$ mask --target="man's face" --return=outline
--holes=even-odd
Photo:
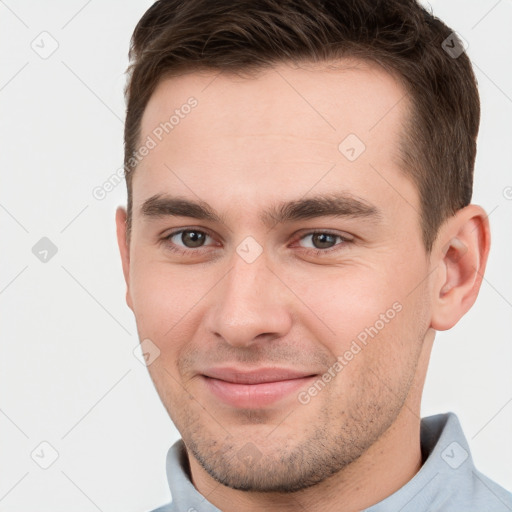
[[[140,142],[150,147],[133,176],[133,213],[127,299],[136,316],[139,338],[157,346],[161,353],[148,368],[162,400],[191,454],[212,477],[230,487],[266,491],[290,491],[316,484],[356,460],[403,414],[403,405],[414,393],[424,336],[430,326],[429,263],[421,240],[419,195],[414,185],[398,167],[398,146],[408,100],[398,82],[378,68],[365,63],[344,61],[345,67],[333,71],[321,66],[296,68],[282,64],[251,79],[209,72],[187,74],[160,82],[144,113]],[[280,204],[340,195],[338,214],[320,213],[318,207],[287,208],[278,216]],[[207,204],[215,216],[206,219],[165,203],[172,198]],[[178,108],[167,135],[161,127]]]

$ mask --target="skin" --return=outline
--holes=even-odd
[[[126,237],[126,209],[119,207],[116,214],[117,234],[127,288],[126,302],[135,314],[140,340],[149,338],[160,350],[160,356],[147,367],[162,401],[186,444],[193,485],[212,503],[223,511],[355,511],[371,506],[400,489],[422,466],[419,432],[421,396],[435,331],[449,329],[472,307],[480,287],[490,245],[488,218],[481,207],[471,204],[443,223],[431,253],[427,254],[422,241],[418,189],[399,167],[397,147],[409,103],[401,84],[374,64],[343,59],[336,66],[279,64],[250,78],[215,72],[197,71],[162,81],[150,99],[142,120],[141,142],[192,95],[199,103],[140,163],[133,177],[133,221],[130,241]],[[275,366],[303,370],[321,377],[350,347],[353,340],[398,301],[402,309],[306,404],[299,403],[296,392],[264,408],[240,409],[220,402],[206,387],[200,373],[210,366],[230,365],[248,368]],[[259,214],[275,203],[335,192],[348,193],[379,209],[380,217],[332,216],[264,225]],[[142,215],[143,202],[159,193],[207,202],[223,219],[216,222],[186,217]],[[363,141],[367,149],[351,163],[337,147],[350,132]],[[249,235],[261,245],[262,253],[250,264],[235,249]],[[178,228],[201,230],[209,235],[197,246],[180,235],[163,239]],[[322,246],[310,231],[323,230],[349,238],[349,243],[335,237]],[[180,255],[168,249],[172,245],[189,252]],[[313,250],[337,249],[319,256]]]

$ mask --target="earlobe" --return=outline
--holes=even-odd
[[[482,282],[490,246],[490,230],[487,216],[484,210],[476,205],[470,205],[459,211],[441,227],[435,246],[432,253],[437,259],[438,272],[433,291],[432,314],[431,327],[437,330],[446,330],[452,328],[471,307],[475,301]]]
[[[122,207],[118,207],[116,211],[116,226],[117,240],[121,258],[123,273],[127,287],[126,297],[127,305],[132,309],[129,274],[130,262],[129,246],[128,244],[126,227],[127,215],[126,210]]]

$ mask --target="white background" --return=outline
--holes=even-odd
[[[124,105],[123,93],[129,39],[138,20],[152,2],[113,0],[0,1],[0,6],[0,173],[0,217],[2,237],[0,295],[2,314],[0,372],[0,468],[0,511],[145,511],[171,500],[165,477],[165,455],[178,434],[159,400],[145,368],[132,353],[138,342],[133,315],[125,303],[125,289],[115,237],[114,208],[126,202],[124,181],[100,202],[91,193],[122,166]],[[512,268],[512,201],[506,197],[512,182],[512,31],[512,2],[508,0],[438,0],[430,3],[435,13],[469,42],[468,53],[475,66],[482,100],[482,116],[473,200],[489,212],[493,238],[487,272],[477,303],[455,328],[437,335],[424,395],[422,416],[451,410],[458,414],[479,470],[508,489],[512,489]],[[44,440],[60,454],[54,464],[44,471],[29,455]],[[59,250],[46,264],[35,257],[31,248],[43,237],[48,237]],[[50,36],[37,36],[45,30],[58,42],[58,49],[45,60],[30,47],[45,37],[45,49],[52,48]]]

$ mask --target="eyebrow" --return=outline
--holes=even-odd
[[[275,224],[328,216],[337,217],[365,218],[377,221],[382,217],[380,210],[373,205],[362,199],[346,193],[321,195],[293,200],[276,204],[260,214],[259,219],[264,225],[271,227]],[[157,218],[171,216],[186,217],[226,224],[225,218],[217,213],[208,203],[201,201],[194,201],[186,198],[172,196],[165,194],[156,194],[145,201],[142,205],[140,210],[143,217],[148,218]]]

